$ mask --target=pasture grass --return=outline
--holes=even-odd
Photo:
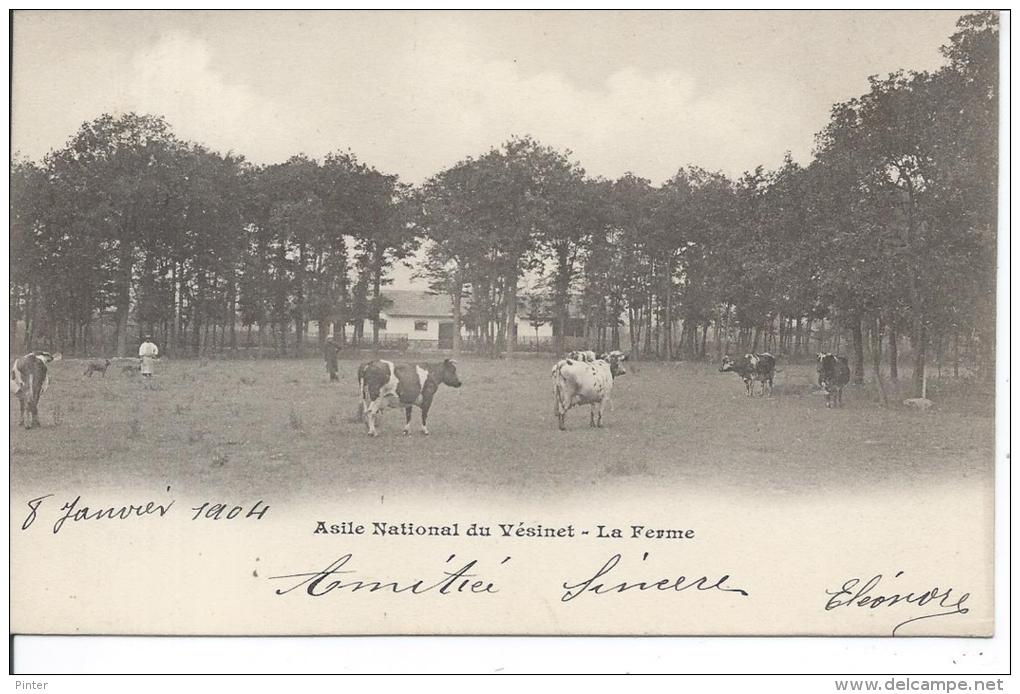
[[[398,492],[431,491],[452,502],[460,495],[490,492],[550,499],[595,488],[628,493],[648,487],[709,490],[726,494],[792,495],[945,482],[984,475],[991,486],[994,445],[992,394],[972,384],[939,382],[929,393],[945,395],[929,413],[878,405],[873,386],[847,387],[842,410],[826,410],[811,365],[783,365],[772,398],[748,398],[738,377],[705,363],[632,363],[613,389],[613,410],[606,409],[603,429],[589,429],[587,406],[570,410],[565,433],[557,430],[550,373],[553,360],[525,356],[494,360],[467,356],[457,360],[462,389],[441,388],[429,417],[430,437],[420,435],[420,415],[415,409],[411,436],[403,437],[404,411],[391,409],[383,415],[378,439],[368,438],[358,416],[356,365],[366,357],[341,361],[341,382],[330,384],[322,360],[167,361],[156,364],[155,389],[145,389],[139,378],[111,371],[107,378],[84,378],[73,359],[52,365],[50,387],[40,404],[41,430],[26,431],[17,427],[17,402],[12,398],[10,453],[12,489],[27,493],[82,487],[179,487],[234,494],[372,498]]]

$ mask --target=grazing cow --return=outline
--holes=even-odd
[[[719,372],[736,372],[743,381],[749,397],[754,397],[754,381],[760,381],[762,385],[761,394],[764,398],[767,385],[770,397],[774,386],[775,358],[768,352],[759,354],[746,354],[736,359],[732,358],[728,355],[724,355]]]
[[[18,397],[20,405],[20,419],[19,424],[28,429],[40,426],[37,407],[40,400],[48,385],[48,363],[62,359],[60,354],[51,354],[47,352],[32,352],[16,360],[12,366],[10,387],[12,393]],[[28,412],[27,421],[25,417],[26,408]]]
[[[594,351],[588,350],[575,350],[566,355],[565,359],[590,363],[596,361],[596,359],[602,357],[597,357]]]
[[[358,381],[362,400],[361,412],[366,421],[369,436],[377,436],[376,421],[382,409],[389,407],[401,407],[405,409],[406,421],[403,433],[409,435],[413,407],[419,407],[421,411],[422,434],[428,435],[427,418],[434,397],[441,383],[456,388],[462,386],[456,371],[456,361],[447,359],[440,364],[408,364],[398,365],[386,360],[378,360],[362,364],[358,370]]]
[[[818,363],[817,370],[819,387],[824,388],[826,395],[826,407],[831,408],[834,404],[838,407],[842,407],[842,390],[850,382],[851,372],[847,357],[834,355],[830,353],[819,353],[817,357]]]
[[[610,398],[615,378],[627,373],[623,363],[627,357],[623,352],[613,351],[591,362],[569,358],[561,360],[553,368],[552,373],[554,385],[555,405],[555,412],[560,430],[565,430],[565,418],[567,411],[576,405],[590,405],[590,427],[602,427],[602,417],[604,405]]]
[[[91,361],[86,363],[83,375],[91,378],[94,373],[100,373],[105,377],[107,370],[112,362],[108,358],[103,361]]]

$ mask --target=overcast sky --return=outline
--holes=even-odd
[[[804,163],[833,103],[865,92],[869,74],[884,74],[899,68],[930,69],[942,64],[938,49],[954,30],[957,12],[673,12],[669,13],[153,12],[16,12],[14,38],[12,148],[34,159],[64,144],[83,122],[104,113],[133,111],[165,115],[178,135],[221,151],[232,150],[257,163],[278,162],[299,151],[314,156],[349,147],[366,163],[415,183],[468,155],[479,154],[513,134],[531,134],[547,145],[571,150],[590,174],[614,177],[630,171],[659,183],[688,163],[736,175],[757,165],[777,166],[787,150]]]

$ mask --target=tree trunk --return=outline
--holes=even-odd
[[[506,309],[504,334],[506,339],[505,349],[508,356],[512,355],[516,347],[516,328],[517,305],[517,287],[518,279],[516,267],[514,268],[507,278],[505,289],[504,300]]]
[[[119,256],[119,276],[118,299],[116,311],[116,340],[118,356],[125,357],[129,356],[127,350],[127,325],[129,317],[131,289],[133,274],[133,251],[129,243],[122,241]]]
[[[922,319],[916,319],[914,336],[912,340],[912,347],[914,352],[913,397],[921,397],[924,390],[924,377],[926,358],[926,350],[927,334],[926,327]]]
[[[379,315],[380,311],[381,291],[382,269],[382,254],[377,249],[374,261],[373,274],[373,299],[372,322],[372,341],[374,349],[378,349],[379,345],[380,320]]]
[[[454,327],[452,341],[452,350],[454,356],[459,356],[461,351],[462,300],[463,284],[460,272],[458,269],[452,298],[453,300],[453,313]]]
[[[854,356],[854,370],[852,382],[856,385],[864,385],[864,362],[862,322],[860,318],[854,318],[851,328]]]
[[[672,280],[673,256],[671,252],[667,258],[665,273],[665,327],[664,334],[666,345],[666,359],[670,361],[673,359],[673,346],[672,342],[673,330],[672,303]],[[684,321],[684,329],[686,329],[686,321]]]
[[[890,325],[888,339],[888,357],[890,373],[890,378],[894,381],[898,381],[898,335],[894,325]]]
[[[959,329],[954,327],[953,338],[953,374],[955,379],[959,379],[959,363],[960,359],[959,344]]]
[[[232,281],[230,289],[231,294],[228,314],[230,338],[229,344],[232,351],[237,351],[237,345],[236,324],[237,316],[237,295],[236,282]]]
[[[883,406],[887,406],[888,402],[881,370],[881,357],[882,327],[880,319],[875,319],[871,329],[872,368],[879,396],[880,402]]]

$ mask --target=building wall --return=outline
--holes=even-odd
[[[439,324],[453,321],[447,318],[402,316],[390,316],[382,313],[381,317],[386,321],[386,327],[379,332],[381,336],[393,336],[398,335],[406,337],[410,341],[439,341]],[[373,322],[369,320],[365,320],[363,333],[367,336],[371,335]],[[426,330],[420,331],[415,329],[415,322],[425,322]]]
[[[386,328],[380,331],[380,335],[399,335],[404,336],[410,341],[439,341],[439,323],[452,323],[452,318],[401,316],[391,316],[382,314],[382,318],[386,321]],[[536,335],[535,328],[525,319],[519,319],[518,324],[518,338],[535,340]],[[552,322],[548,322],[539,327],[537,335],[539,339],[551,338],[553,334]],[[364,333],[367,337],[372,334],[372,320],[365,320]],[[426,330],[421,331],[415,330],[415,324],[418,320],[426,322]],[[467,329],[462,326],[461,334],[464,338],[469,336]]]

